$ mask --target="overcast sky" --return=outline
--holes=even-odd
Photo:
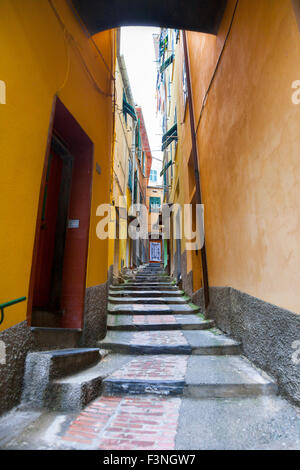
[[[155,91],[157,75],[153,39],[152,35],[155,33],[160,33],[160,29],[151,27],[123,27],[121,30],[121,52],[124,56],[133,96],[136,104],[142,107],[145,122],[150,145],[153,157],[162,160],[162,154],[160,150],[162,139],[162,131],[160,123],[161,122],[160,115],[156,115],[156,104]],[[160,173],[162,165],[159,161],[153,159],[152,169],[157,169]]]

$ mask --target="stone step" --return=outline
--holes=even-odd
[[[173,280],[170,276],[166,276],[148,275],[136,275],[135,278],[135,280],[140,280],[142,281],[147,280],[157,282],[172,282]]]
[[[167,280],[163,279],[159,280],[154,280],[147,278],[143,280],[134,280],[136,279],[129,280],[128,279],[127,284],[131,284],[140,285],[146,284],[150,286],[161,285],[173,285],[175,281],[171,280]]]
[[[114,298],[131,297],[139,298],[148,297],[151,295],[151,298],[170,297],[180,297],[184,295],[184,291],[178,290],[171,290],[173,291],[167,290],[166,291],[160,290],[151,291],[147,290],[116,290],[110,289],[109,292],[109,296],[113,296]]]
[[[135,275],[145,276],[146,275],[166,276],[168,276],[168,274],[158,269],[151,269],[147,270],[141,270],[135,273]]]
[[[127,296],[123,298],[121,297],[117,297],[109,295],[108,302],[121,305],[128,304],[158,304],[156,305],[163,304],[185,304],[192,299],[185,297],[180,296],[176,297],[165,297],[161,296],[153,297],[151,292],[151,297],[141,297]]]
[[[215,325],[213,320],[205,320],[199,316],[193,315],[166,315],[162,316],[158,315],[141,316],[125,315],[108,315],[107,320],[107,329],[113,331],[149,331],[166,330],[170,331],[179,330],[201,330],[213,328]]]
[[[240,343],[221,334],[211,331],[165,331],[161,330],[159,331],[136,332],[110,331],[109,330],[104,340],[98,342],[99,347],[105,349],[120,353],[148,355],[166,354],[185,355],[233,355],[240,354],[241,350],[241,345]]]
[[[194,398],[226,398],[249,397],[267,395],[275,395],[278,391],[275,382],[265,374],[252,366],[247,360],[240,356],[189,356],[164,356],[143,356],[133,359],[103,381],[103,394],[109,396],[127,394],[131,395],[150,394],[184,396]]]
[[[68,412],[81,410],[92,401],[101,395],[103,390],[103,380],[128,362],[134,358],[131,356],[113,354],[105,356],[99,363],[76,374],[52,381],[49,383],[45,397],[44,406],[48,409],[52,410]]]
[[[183,305],[175,304],[143,304],[130,304],[126,305],[114,304],[108,303],[108,313],[112,314],[121,315],[133,314],[136,315],[148,315],[185,314],[193,314],[200,313],[200,307],[192,304],[181,304]]]
[[[140,283],[140,284],[145,282],[149,284],[149,283],[154,284],[154,283],[159,284],[172,284],[174,281],[174,279],[166,279],[163,277],[161,278],[146,276],[144,277],[137,277],[134,279],[128,279],[128,282],[131,283],[135,282],[136,283]]]
[[[154,291],[179,291],[178,286],[174,285],[157,285],[153,286],[143,283],[142,285],[126,284],[128,283],[124,284],[120,284],[115,286],[111,285],[110,288],[111,291],[115,291],[132,290],[138,291],[143,290],[141,291],[146,291],[146,290],[151,292]]]
[[[47,405],[49,385],[55,380],[77,373],[98,363],[101,358],[100,352],[98,348],[74,348],[70,349],[66,349],[46,351],[32,352],[27,354],[25,365],[24,383],[22,397],[22,405],[26,404],[32,408],[42,408]]]

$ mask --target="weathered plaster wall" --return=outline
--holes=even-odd
[[[66,1],[53,1],[73,39],[65,33],[47,0],[28,0],[25,8],[22,0],[2,0],[0,5],[0,79],[6,83],[7,95],[6,104],[0,105],[0,127],[1,131],[0,154],[0,176],[1,194],[0,207],[1,233],[0,256],[0,303],[28,295],[38,204],[53,100],[56,94],[78,122],[94,144],[94,164],[89,249],[86,286],[90,287],[104,283],[107,279],[108,242],[99,240],[96,235],[96,209],[99,204],[109,202],[112,135],[112,99],[98,92],[95,83],[107,93],[112,93],[110,74],[81,28]],[[95,40],[107,64],[112,68],[114,41],[114,32],[108,31],[95,36]],[[25,320],[27,307],[25,302],[7,309],[4,322],[0,327],[1,331]],[[101,167],[101,176],[96,171],[96,161]]]
[[[32,328],[28,327],[27,322],[24,321],[13,326],[0,333],[0,341],[4,343],[5,347],[5,363],[0,363],[0,414],[19,404],[21,397],[26,356],[28,352],[55,349],[64,349],[78,347],[97,347],[97,341],[104,338],[106,333],[107,301],[107,296],[108,282],[101,285],[86,289],[84,317],[84,326],[82,331],[74,329],[70,330],[66,329]]]
[[[211,304],[207,313],[207,317],[215,320],[217,325],[221,330],[237,340],[241,341],[244,355],[262,369],[274,377],[279,386],[279,392],[295,403],[300,405],[300,378],[299,347],[298,343],[300,335],[300,316],[230,287],[214,287],[210,289]],[[201,289],[193,295],[193,301],[203,309],[203,290]]]
[[[300,37],[291,0],[263,0],[256,2],[249,0],[240,0],[237,9],[231,32],[205,106],[198,132],[199,155],[203,198],[205,209],[206,235],[210,286],[230,286],[283,308],[300,314],[300,239],[299,190],[300,106],[292,103],[292,82],[299,79],[300,61]],[[220,31],[217,37],[188,32],[194,95],[196,123],[199,117],[202,102],[214,70],[230,21],[235,3],[231,1],[228,6]]]

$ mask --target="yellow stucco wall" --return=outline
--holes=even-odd
[[[134,120],[127,114],[127,123],[122,112],[123,106],[123,92],[126,87],[123,81],[120,66],[120,57],[116,61],[116,65],[115,104],[115,135],[114,140],[113,171],[112,199],[117,207],[121,207],[125,209],[129,209],[131,202],[131,193],[128,188],[129,160],[129,156],[132,151],[132,147],[134,132]],[[130,242],[127,238],[127,229],[126,220],[121,218],[119,224],[119,233],[122,238],[118,242],[118,266],[115,266],[115,274],[121,269],[122,265],[127,267],[127,246]],[[114,265],[115,242],[110,240],[109,245],[109,266]]]
[[[101,176],[94,169],[87,281],[87,287],[104,283],[107,277],[108,242],[99,240],[96,236],[96,208],[99,204],[109,202],[112,132],[112,100],[99,93],[83,65],[79,50],[99,87],[112,94],[111,80],[108,71],[97,55],[91,42],[87,39],[65,0],[53,1],[73,39],[67,39],[59,22],[47,0],[27,0],[25,5],[23,0],[1,0],[0,5],[0,79],[6,83],[7,93],[6,105],[0,105],[0,181],[1,193],[0,208],[1,230],[0,259],[0,302],[8,301],[28,294],[39,194],[53,100],[56,93],[94,143],[94,160],[101,165]],[[114,31],[99,34],[95,39],[109,67],[113,67]],[[2,330],[26,319],[26,302],[7,309]]]
[[[203,201],[205,205],[206,238],[210,286],[230,286],[292,311],[300,313],[300,239],[299,190],[300,106],[292,103],[292,82],[300,78],[300,38],[291,0],[240,0],[230,36],[208,98],[198,132],[198,139]],[[235,2],[230,1],[220,32],[217,37],[194,33],[188,33],[192,73],[196,122],[199,116],[203,98],[211,77],[227,31]]]

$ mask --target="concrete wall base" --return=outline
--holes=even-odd
[[[193,292],[193,274],[191,270],[188,274],[187,271],[187,253],[185,250],[181,255],[182,278],[182,287],[185,292],[187,295],[192,296]]]
[[[300,340],[300,316],[296,314],[229,287],[211,287],[210,292],[210,305],[206,314],[209,319],[213,319],[221,330],[242,343],[244,355],[256,365],[272,376],[278,382],[279,392],[295,404],[300,405],[300,365],[299,360],[300,356],[295,349],[295,342]],[[203,288],[193,294],[193,302],[201,307],[204,313]]]
[[[28,352],[73,348],[78,347],[95,347],[97,342],[105,337],[106,333],[107,299],[107,292],[108,282],[104,284],[86,289],[84,323],[83,331],[74,329],[39,328],[29,327],[26,321],[20,323],[0,333],[0,414],[4,413],[20,403],[23,384],[24,370],[26,357]]]
[[[107,315],[107,283],[101,285],[92,287],[86,289],[85,305],[84,328],[79,342],[80,347],[97,347],[97,342],[105,337],[106,333]]]

